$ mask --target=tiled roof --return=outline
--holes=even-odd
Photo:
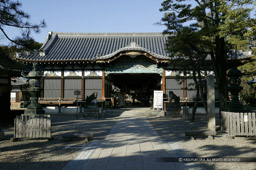
[[[168,60],[170,59],[165,49],[166,48],[165,43],[167,38],[168,37],[160,33],[101,33],[97,34],[89,33],[88,34],[84,33],[81,34],[77,33],[61,33],[49,32],[47,40],[42,47],[39,52],[33,54],[27,55],[17,55],[17,58],[21,60],[32,61],[46,62],[57,61],[94,61],[98,59],[106,59],[110,58],[114,56],[120,52],[127,51],[140,51],[148,53],[157,59],[163,59]]]

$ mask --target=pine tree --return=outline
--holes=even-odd
[[[10,0],[1,0],[0,3],[0,30],[5,37],[11,42],[15,44],[21,46],[29,48],[27,49],[32,49],[34,42],[33,38],[31,36],[31,31],[33,31],[37,33],[40,32],[40,29],[46,26],[44,19],[43,21],[42,21],[38,24],[33,24],[29,22],[29,20],[30,16],[26,13],[21,10],[21,3],[17,2],[14,2]],[[17,37],[14,39],[10,38],[6,31],[9,27],[15,28],[21,31],[21,35]]]
[[[226,103],[227,99],[227,76],[229,53],[232,49],[235,50],[243,48],[246,49],[255,37],[256,23],[254,18],[251,18],[251,13],[255,4],[254,0],[233,0],[229,1],[225,0],[194,0],[193,2],[189,0],[165,0],[162,4],[162,8],[159,10],[165,12],[161,24],[165,25],[166,27],[165,33],[170,35],[167,42],[167,49],[173,56],[180,57],[189,57],[193,59],[205,60],[208,55],[211,60],[211,66],[214,71],[216,80],[217,89],[219,94],[220,106],[220,110],[225,110],[227,105]]]
[[[37,32],[41,31],[39,30],[47,25],[42,21],[38,24],[31,24],[29,21],[29,15],[24,12],[20,9],[21,7],[21,3],[8,0],[0,0],[0,31],[4,37],[5,37],[12,43],[19,48],[13,47],[9,48],[5,47],[0,47],[0,75],[9,79],[8,83],[1,84],[0,89],[0,100],[2,101],[0,104],[1,112],[4,115],[0,118],[6,119],[9,115],[10,107],[10,92],[11,88],[10,81],[10,77],[16,76],[20,76],[20,71],[25,68],[23,65],[19,64],[14,61],[10,59],[10,55],[15,51],[12,50],[32,50],[38,47],[38,43],[35,42],[31,36],[31,31]],[[21,35],[13,39],[9,37],[9,36],[5,31],[11,27],[17,29],[21,31]]]
[[[248,84],[248,81],[253,80],[251,79],[256,78],[256,56],[255,56],[251,58],[251,61],[247,62],[244,64],[240,66],[239,65],[239,70],[241,71],[243,75],[241,78],[241,84],[243,88],[243,90],[241,91],[240,95],[243,101],[245,101],[247,105],[254,106],[256,106],[256,84]]]

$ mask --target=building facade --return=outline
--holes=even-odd
[[[196,90],[192,89],[188,90],[188,85],[194,81],[190,78],[186,78],[181,81],[176,80],[176,71],[170,67],[171,63],[171,59],[166,51],[166,44],[167,36],[160,33],[130,33],[86,34],[49,32],[46,41],[39,51],[25,55],[19,54],[16,56],[17,60],[21,61],[27,64],[37,63],[43,70],[42,87],[41,99],[50,100],[54,100],[71,101],[75,99],[84,100],[95,91],[98,95],[98,100],[106,101],[112,101],[114,96],[120,99],[117,103],[122,106],[130,104],[149,105],[154,90],[162,90],[167,98],[169,91],[172,91],[183,100],[193,98]],[[74,93],[74,91],[79,91],[79,93]]]

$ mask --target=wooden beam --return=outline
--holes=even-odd
[[[105,100],[105,71],[102,71],[102,99]]]

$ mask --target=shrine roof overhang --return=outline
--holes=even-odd
[[[110,63],[119,58],[123,56],[130,56],[131,58],[135,58],[138,56],[145,56],[150,59],[154,61],[156,63],[169,63],[170,61],[170,57],[163,56],[152,52],[146,49],[135,44],[132,44],[128,46],[120,49],[110,54],[104,56],[98,57],[96,59],[96,63]]]
[[[17,60],[27,63],[45,63],[50,64],[55,63],[59,64],[64,63],[107,63],[113,61],[117,56],[119,57],[127,53],[131,53],[128,55],[132,56],[131,52],[135,52],[141,55],[145,55],[151,59],[157,62],[168,62],[170,59],[169,55],[166,51],[166,45],[167,35],[163,35],[162,33],[100,33],[102,34],[88,33],[90,34],[84,33],[80,34],[76,33],[63,33],[49,32],[46,42],[42,46],[39,51],[36,51],[28,53],[18,53],[16,56]]]

